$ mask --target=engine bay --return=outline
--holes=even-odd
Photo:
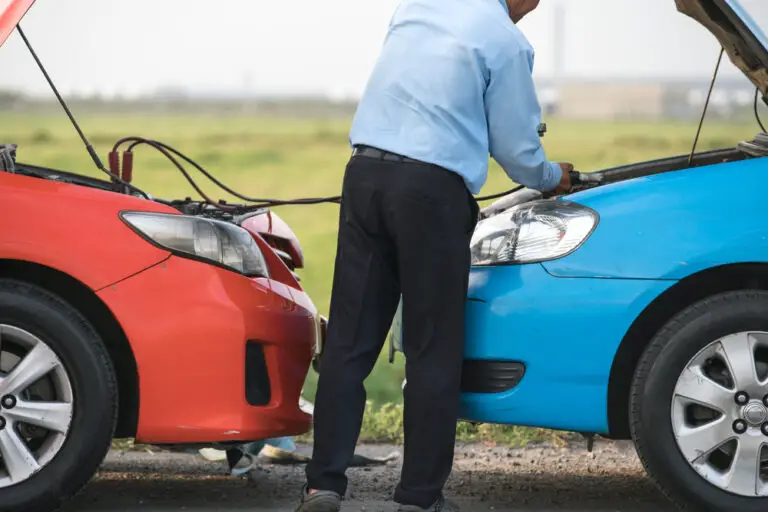
[[[203,200],[195,200],[191,198],[167,200],[147,196],[147,199],[172,207],[183,215],[201,217],[230,223],[243,227],[243,223],[249,219],[263,215],[268,216],[269,220],[263,223],[268,228],[256,230],[288,268],[296,281],[301,281],[295,270],[303,267],[303,257],[297,253],[300,249],[293,247],[291,241],[281,234],[273,233],[270,228],[278,220],[268,207],[256,207],[244,204],[229,204],[223,201],[213,205]],[[0,144],[0,171],[40,179],[58,182],[116,193],[129,193],[136,196],[141,194],[129,192],[119,183],[65,171],[27,164],[16,161],[18,146],[14,144]]]
[[[618,166],[587,173],[575,173],[586,179],[575,183],[571,193],[632,179],[665,173],[755,158],[768,157],[768,134],[762,132],[757,134],[753,140],[740,142],[734,147],[712,150],[690,155],[681,155]],[[527,188],[523,188],[504,196],[481,210],[481,218],[487,218],[505,211],[514,206],[544,198],[541,192]],[[568,194],[564,194],[556,197],[561,197]]]
[[[208,198],[204,200],[154,198],[143,192],[128,189],[117,180],[105,180],[65,171],[23,163],[17,161],[18,144],[0,144],[0,171],[119,193],[126,193],[137,196],[145,195],[147,199],[170,206],[185,215],[200,216],[240,224],[245,218],[266,213],[270,206],[282,204],[315,204],[323,202],[339,202],[337,197],[295,200],[291,201],[261,200],[261,204],[234,204],[221,200],[214,202]],[[748,159],[768,156],[768,133],[758,133],[753,140],[740,142],[732,147],[701,152],[691,155],[681,155],[612,167],[587,173],[574,173],[574,186],[570,193],[646,176]],[[519,204],[543,198],[543,194],[535,190],[518,187],[481,210],[481,218],[492,216]]]

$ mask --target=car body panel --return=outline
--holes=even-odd
[[[0,0],[0,47],[5,42],[16,26],[36,0]]]
[[[673,281],[600,279],[573,279],[552,277],[538,264],[520,266],[475,268],[471,271],[467,306],[465,359],[516,361],[526,364],[525,375],[517,386],[509,391],[493,394],[462,393],[460,415],[465,420],[608,434],[608,383],[613,360],[623,338],[637,316],[658,296],[673,285]]]
[[[0,172],[0,205],[13,215],[0,215],[0,259],[27,261],[52,268],[73,277],[98,294],[126,335],[137,364],[139,388],[139,417],[137,438],[140,442],[170,444],[247,441],[305,433],[310,427],[311,418],[299,409],[300,393],[318,343],[319,315],[309,296],[299,288],[281,259],[257,233],[252,233],[266,259],[274,279],[250,279],[235,272],[202,262],[175,256],[140,237],[119,218],[120,211],[144,211],[179,214],[178,210],[155,202],[109,191],[29,176]],[[260,407],[249,406],[245,393],[246,343],[250,339],[263,345],[272,394],[270,405]]]
[[[276,213],[268,210],[262,214],[249,216],[239,224],[246,229],[253,233],[257,233],[261,236],[279,246],[283,246],[282,250],[287,253],[296,268],[303,268],[304,264],[304,256],[296,235],[287,223]]]
[[[621,182],[573,194],[567,199],[594,209],[600,216],[599,224],[588,240],[576,251],[563,258],[543,263],[545,268],[554,275],[561,277],[585,277],[651,279],[681,279],[706,269],[730,264],[768,262],[768,225],[765,221],[762,190],[751,185],[761,181],[768,169],[768,158],[757,158],[661,174]]]
[[[287,266],[285,262],[276,252],[273,246],[258,233],[247,227],[241,226],[249,232],[256,242],[264,257],[268,267],[270,279],[281,283],[291,288],[303,291],[295,275]]]
[[[678,10],[694,19],[710,31],[716,38],[725,50],[733,64],[743,72],[761,91],[764,97],[768,94],[768,38],[756,21],[738,0],[675,0]]]
[[[161,204],[125,195],[49,180],[0,172],[0,202],[5,213],[0,216],[0,259],[19,260],[50,267],[73,277],[93,290],[97,290],[137,273],[167,258],[170,253],[148,243],[125,225],[118,216],[121,210],[138,210],[171,213],[178,212]]]
[[[169,444],[256,440],[305,433],[310,427],[311,417],[299,409],[300,393],[311,361],[316,332],[316,311],[310,300],[301,292],[269,279],[250,279],[230,271],[172,255],[167,261],[101,291],[99,295],[115,316],[131,342],[139,373],[140,399],[137,440],[144,443]],[[272,393],[270,404],[262,407],[248,405],[245,394],[245,347],[248,340],[258,341],[263,345]]]

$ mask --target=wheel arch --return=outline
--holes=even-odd
[[[33,284],[59,296],[82,314],[94,327],[104,342],[115,369],[118,386],[118,419],[115,432],[115,438],[130,438],[135,436],[137,430],[139,405],[139,392],[137,364],[130,344],[121,326],[110,310],[94,291],[78,280],[59,270],[32,262],[7,259],[0,259],[0,278],[8,278]]]
[[[644,351],[656,333],[675,315],[689,306],[707,297],[726,292],[747,289],[768,290],[768,263],[744,263],[726,265],[710,268],[686,277],[657,297],[635,320],[627,332],[618,349],[611,368],[608,386],[607,406],[609,437],[619,439],[627,439],[631,437],[629,425],[629,394],[636,367]]]

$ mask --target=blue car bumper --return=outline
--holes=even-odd
[[[525,365],[524,376],[514,388],[496,393],[463,393],[461,401],[461,418],[469,421],[510,424],[604,434],[608,433],[607,401],[609,376],[615,355],[622,340],[635,319],[654,299],[676,282],[669,280],[558,278],[550,275],[541,264],[519,266],[475,268],[471,271],[467,315],[465,360],[519,362]],[[492,378],[480,371],[478,378]]]

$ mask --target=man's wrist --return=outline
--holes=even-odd
[[[547,162],[544,174],[544,178],[541,185],[541,191],[548,192],[555,190],[559,185],[562,179],[562,169],[559,163]]]

